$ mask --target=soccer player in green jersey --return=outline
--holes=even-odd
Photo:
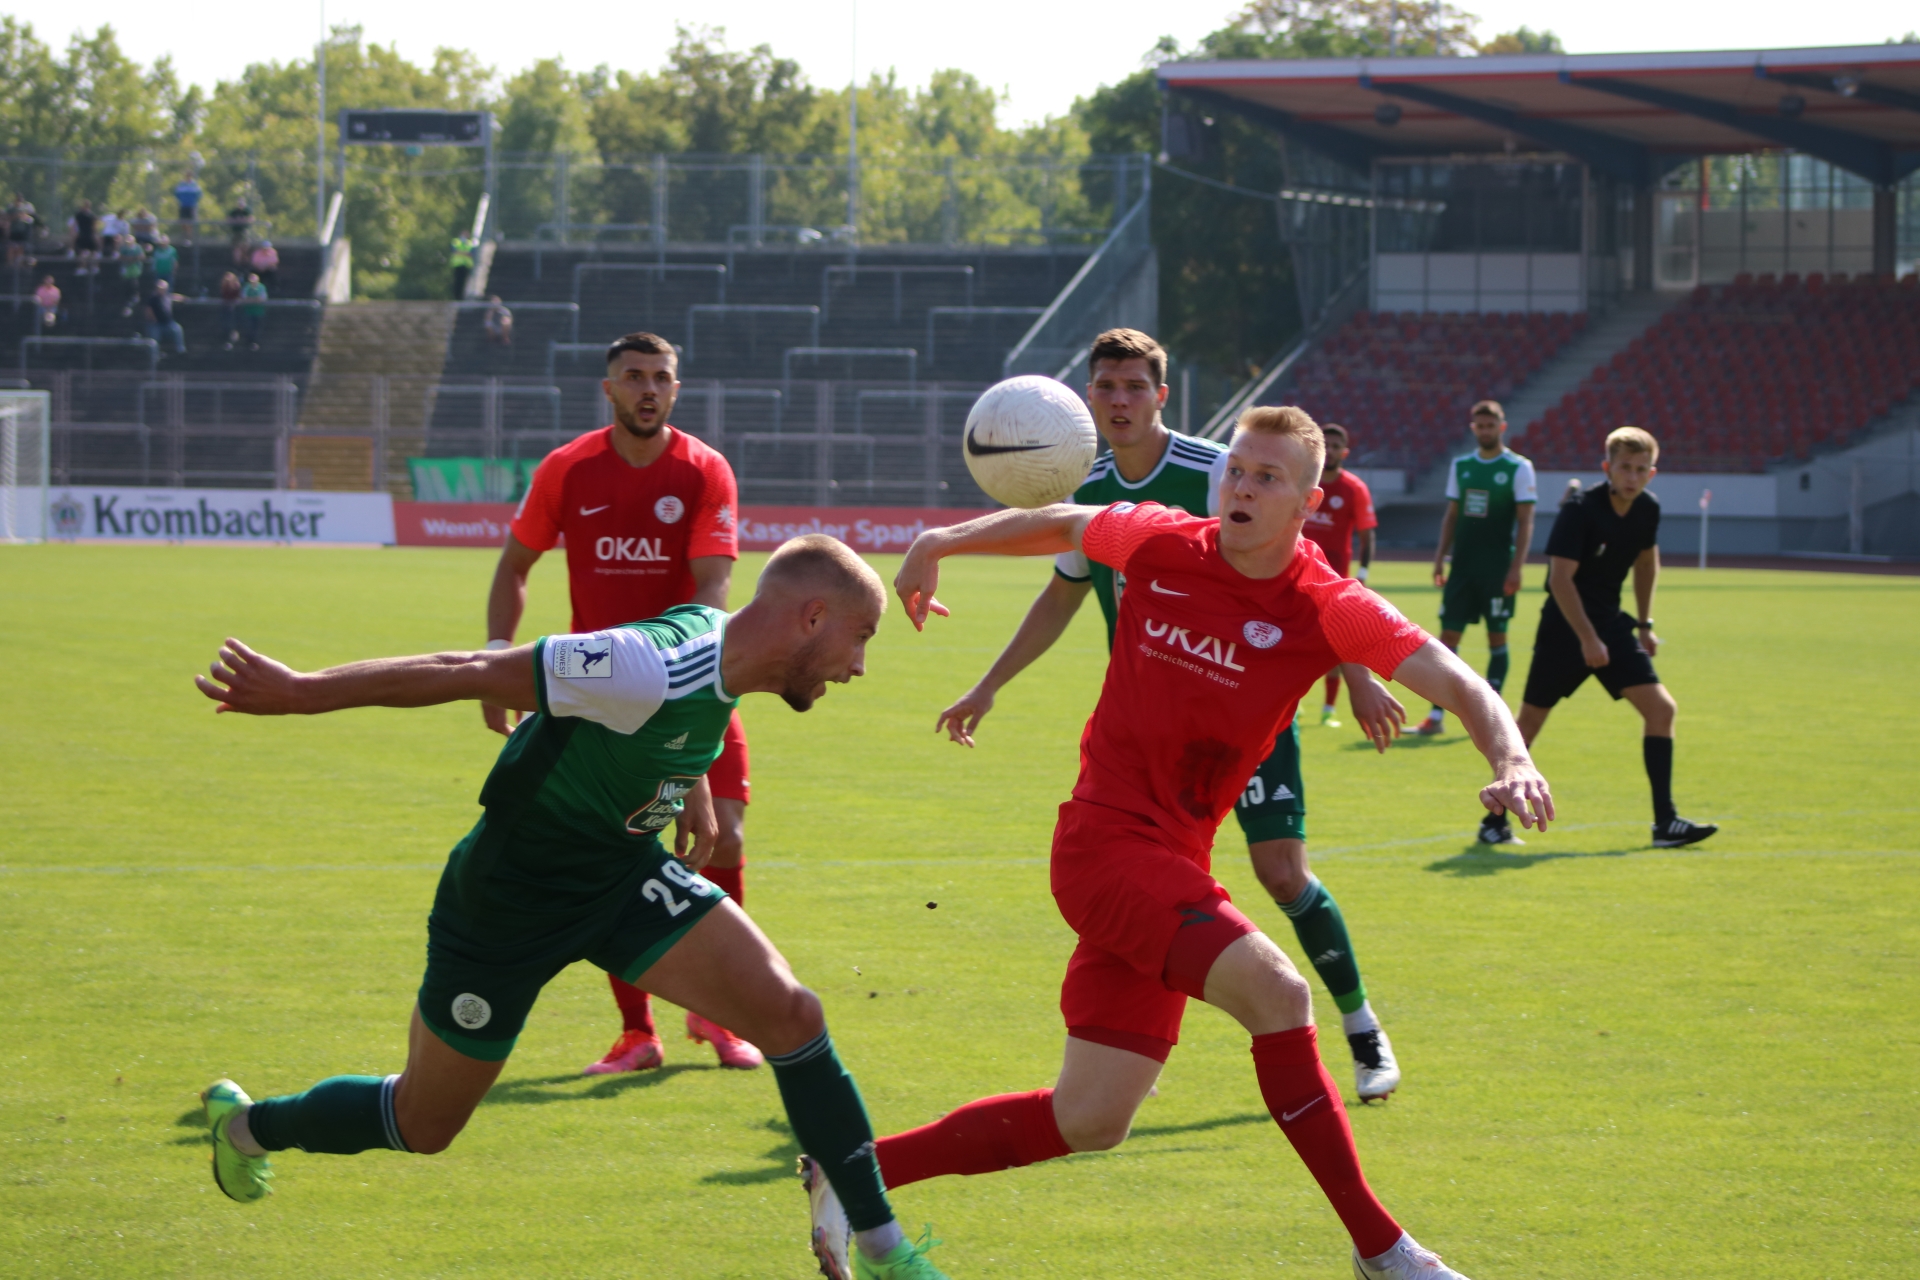
[[[789,540],[767,561],[751,603],[731,616],[705,605],[681,605],[647,621],[505,649],[378,659],[301,674],[230,639],[198,687],[224,710],[260,715],[311,714],[359,706],[417,707],[473,699],[532,714],[510,737],[480,795],[484,815],[452,851],[428,920],[427,967],[411,1019],[407,1067],[396,1076],[335,1076],[296,1094],[253,1101],[231,1080],[217,1080],[203,1096],[213,1130],[215,1182],[234,1200],[256,1201],[270,1191],[268,1153],[288,1148],[347,1155],[378,1148],[433,1154],[449,1147],[498,1076],[543,985],[583,958],[739,1032],[766,1053],[800,1147],[810,1190],[830,1185],[854,1234],[858,1280],[944,1280],[918,1246],[905,1240],[885,1196],[863,1100],[830,1041],[818,997],[797,983],[784,958],[727,895],[698,874],[718,830],[704,773],[718,756],[738,696],[771,691],[802,712],[835,683],[863,674],[865,647],[887,605],[882,581],[854,552],[825,534]],[[845,1237],[814,1245],[827,1275],[846,1280]],[[659,839],[668,825],[678,827],[674,856]]]
[[[1291,922],[1302,947],[1339,1007],[1354,1063],[1358,1096],[1365,1102],[1386,1097],[1397,1088],[1401,1074],[1390,1043],[1371,1007],[1341,910],[1308,865],[1298,726],[1289,723],[1251,779],[1235,808],[1257,878]],[[1227,449],[1217,442],[1175,434],[1162,422],[1167,354],[1153,338],[1136,330],[1116,329],[1101,334],[1090,349],[1087,399],[1104,448],[1071,501],[1084,505],[1152,501],[1196,515],[1215,515]],[[998,691],[1060,639],[1090,590],[1099,601],[1111,647],[1120,596],[1129,588],[1123,575],[1075,551],[1058,557],[1054,574],[999,658],[975,686],[941,714],[935,729],[946,728],[952,740],[972,747],[974,729],[991,709]],[[1404,709],[1364,666],[1348,664],[1337,669],[1347,676],[1354,716],[1372,738],[1397,734]]]
[[[1447,504],[1433,567],[1434,585],[1443,588],[1440,640],[1456,653],[1466,627],[1485,618],[1490,655],[1486,678],[1496,692],[1502,690],[1510,662],[1506,637],[1533,532],[1537,490],[1533,463],[1505,446],[1506,419],[1502,405],[1487,399],[1473,405],[1470,424],[1478,449],[1451,462],[1446,490]],[[1432,736],[1442,731],[1445,711],[1434,705],[1416,732]],[[1445,561],[1452,550],[1451,573]]]

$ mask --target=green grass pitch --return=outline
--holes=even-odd
[[[708,1050],[673,1038],[665,1071],[597,1081],[578,1076],[617,1030],[602,976],[578,965],[549,987],[499,1085],[452,1151],[438,1157],[280,1155],[275,1197],[240,1207],[212,1186],[196,1091],[224,1072],[261,1097],[337,1073],[399,1070],[433,882],[497,749],[472,706],[270,721],[215,716],[188,680],[232,634],[298,666],[477,643],[493,556],[482,552],[52,546],[0,550],[0,640],[11,674],[0,727],[0,1275],[805,1277],[804,1208],[772,1078],[717,1071]],[[1396,1099],[1351,1113],[1371,1179],[1397,1217],[1477,1280],[1920,1275],[1920,1016],[1920,766],[1908,734],[1920,718],[1920,579],[1675,569],[1661,588],[1662,669],[1681,705],[1676,791],[1684,814],[1724,825],[1700,850],[1651,851],[1636,718],[1591,685],[1552,718],[1536,754],[1555,787],[1563,822],[1519,851],[1481,851],[1470,842],[1484,767],[1458,733],[1373,756],[1349,729],[1305,732],[1314,863],[1351,921],[1366,978],[1407,1071]],[[1054,1000],[1070,938],[1047,894],[1045,851],[1102,669],[1095,610],[1003,697],[972,753],[935,738],[934,714],[984,670],[1047,572],[1043,562],[952,562],[943,593],[955,616],[916,636],[895,611],[872,647],[869,676],[799,717],[768,696],[747,700],[756,796],[749,818],[748,907],[818,992],[882,1132],[917,1125],[974,1096],[1050,1084],[1063,1037]],[[896,1196],[909,1228],[933,1221],[954,1277],[1345,1276],[1345,1235],[1261,1107],[1241,1031],[1195,1005],[1181,1046],[1123,1148],[987,1178],[934,1180]],[[1215,867],[1243,905],[1293,950],[1282,916],[1258,894],[1229,820]],[[527,633],[564,629],[564,572],[555,557],[537,569]],[[1375,583],[1429,624],[1438,605],[1417,564],[1387,564]],[[1541,597],[1536,567],[1516,636],[1515,699]]]

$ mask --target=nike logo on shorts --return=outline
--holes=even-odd
[[[592,508],[581,507],[579,513],[582,517],[586,517],[608,509],[613,504],[606,504],[601,506]]]
[[[1150,586],[1151,590],[1157,593],[1170,595],[1174,596],[1185,597],[1191,594],[1176,591],[1162,587],[1156,579],[1150,582]]]
[[[1304,1114],[1314,1106],[1324,1100],[1324,1095],[1313,1098],[1303,1106],[1293,1111],[1283,1113],[1281,1119],[1283,1123],[1288,1123]]]

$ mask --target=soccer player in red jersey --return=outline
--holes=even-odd
[[[1330,566],[1339,574],[1365,583],[1375,548],[1375,529],[1379,526],[1368,486],[1359,477],[1343,468],[1351,446],[1347,429],[1337,423],[1322,426],[1326,452],[1324,467],[1319,486],[1324,496],[1321,504],[1309,513],[1303,528],[1304,535],[1320,546]],[[1341,678],[1337,668],[1326,675],[1324,697],[1319,724],[1337,729],[1336,704]],[[1360,534],[1359,570],[1350,573],[1354,534]]]
[[[737,550],[737,486],[725,457],[667,423],[678,392],[676,352],[664,338],[633,332],[609,345],[604,389],[616,422],[557,448],[542,461],[516,515],[493,581],[488,603],[488,649],[510,647],[525,605],[527,576],[535,562],[565,536],[574,632],[588,632],[656,616],[676,605],[694,603],[725,609]],[[703,875],[743,903],[744,815],[749,800],[748,747],[736,711],[721,755],[708,774],[720,835]],[[589,1075],[660,1067],[664,1053],[646,992],[608,974],[624,1023],[622,1034],[603,1058],[585,1069]],[[760,1051],[710,1021],[688,1013],[689,1037],[713,1044],[723,1066],[749,1069],[761,1065]],[[505,709],[482,707],[489,728],[509,733]]]
[[[1201,998],[1234,1017],[1251,1034],[1254,1070],[1266,1105],[1350,1232],[1359,1280],[1455,1280],[1458,1274],[1411,1240],[1366,1184],[1339,1090],[1319,1059],[1308,985],[1280,949],[1236,909],[1208,869],[1216,828],[1299,701],[1334,664],[1354,661],[1454,710],[1494,769],[1481,804],[1539,826],[1554,816],[1552,798],[1504,704],[1473,671],[1376,593],[1334,572],[1317,546],[1299,535],[1321,498],[1322,432],[1301,409],[1260,407],[1243,414],[1231,443],[1217,520],[1194,517],[1153,504],[1011,510],[921,535],[906,555],[894,585],[916,627],[947,610],[935,600],[939,559],[959,553],[1042,555],[1076,549],[1128,576],[1100,702],[1083,732],[1080,777],[1055,826],[1050,879],[1059,910],[1078,936],[1060,997],[1068,1033],[1062,1071],[1054,1089],[976,1100],[929,1125],[879,1141],[883,1178],[890,1189],[942,1174],[977,1174],[1120,1144],[1176,1041],[1187,998]],[[1383,750],[1390,728],[1374,734]]]

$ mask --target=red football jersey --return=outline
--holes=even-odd
[[[1323,477],[1320,484],[1324,494],[1320,507],[1308,515],[1302,532],[1322,548],[1330,565],[1342,576],[1348,576],[1352,555],[1353,533],[1375,528],[1378,524],[1369,489],[1361,479],[1343,468],[1334,477]]]
[[[1315,544],[1303,539],[1285,571],[1269,581],[1245,577],[1219,553],[1219,521],[1145,504],[1116,503],[1092,519],[1082,540],[1086,556],[1125,574],[1129,587],[1121,599],[1110,662],[1098,704],[1083,733],[1081,770],[1074,798],[1140,816],[1173,836],[1173,849],[1204,861],[1217,828],[1305,694],[1338,662],[1361,663],[1386,678],[1429,637],[1385,599],[1333,571]]]
[[[692,599],[695,586],[689,563],[691,558],[718,555],[737,559],[736,482],[727,459],[697,439],[677,429],[663,454],[647,467],[632,467],[612,448],[610,425],[553,450],[541,463],[511,525],[511,534],[530,549],[546,551],[565,535],[571,592],[573,632],[592,631],[652,617]]]

